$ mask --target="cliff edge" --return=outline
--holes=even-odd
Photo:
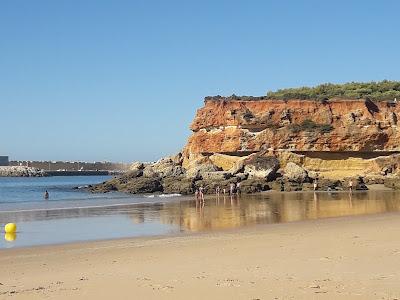
[[[318,190],[338,190],[348,188],[349,183],[353,182],[356,189],[367,189],[366,184],[380,183],[392,187],[397,187],[397,179],[400,174],[400,136],[398,122],[400,110],[397,100],[385,101],[373,101],[369,99],[332,99],[328,100],[272,99],[265,97],[217,97],[205,97],[204,106],[198,110],[190,128],[193,131],[181,153],[149,164],[135,163],[128,174],[91,188],[93,192],[104,192],[116,190],[132,193],[150,193],[154,192],[190,194],[201,188],[207,193],[213,193],[217,190],[227,190],[233,183],[236,187],[240,181],[240,191],[246,193],[260,192],[271,189],[288,191],[299,190],[312,190],[316,181]]]

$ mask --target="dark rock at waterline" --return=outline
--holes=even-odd
[[[291,181],[286,178],[281,178],[277,180],[270,183],[271,189],[278,191],[284,191],[288,192],[293,191],[310,191],[314,189],[313,183],[306,182],[304,183]],[[341,181],[337,180],[323,179],[319,179],[318,182],[317,190],[322,191],[336,191],[343,190],[343,184]]]
[[[105,193],[118,190],[118,182],[116,179],[112,179],[110,180],[99,184],[93,185],[89,185],[88,189],[89,189],[90,192],[95,193]]]
[[[133,172],[129,173],[118,178],[114,178],[108,181],[89,187],[89,191],[96,193],[104,193],[113,191],[117,191],[135,194],[140,193],[150,193],[159,192],[163,190],[160,178],[156,177],[147,177],[139,176]]]
[[[129,182],[133,179],[140,177],[143,175],[143,171],[142,169],[138,169],[136,170],[130,171],[118,178],[118,182],[121,184],[126,184]]]
[[[146,178],[148,177],[139,177],[130,181],[121,189],[119,190],[133,194],[151,193],[164,191],[163,190],[163,186],[162,186],[160,178],[156,177]]]
[[[392,177],[394,178],[386,178],[384,181],[384,186],[390,188],[394,189],[395,190],[400,190],[400,178],[396,177]]]
[[[162,182],[163,190],[163,192],[168,194],[177,193],[186,195],[189,194],[193,194],[195,191],[194,180],[189,178],[186,178],[182,176],[183,177],[176,177],[164,178]]]
[[[240,192],[246,194],[256,193],[259,192],[266,191],[271,189],[270,184],[266,180],[260,179],[248,179],[240,182]]]

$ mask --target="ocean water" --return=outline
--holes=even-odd
[[[83,189],[77,190],[72,189],[75,187],[83,187],[88,185],[105,181],[111,178],[111,176],[55,176],[53,177],[0,177],[0,205],[6,203],[16,203],[20,204],[28,202],[34,202],[38,203],[44,201],[44,192],[47,190],[50,194],[49,202],[84,198],[97,198],[99,195],[86,193]]]
[[[33,178],[15,177],[0,177],[0,211],[16,211],[42,209],[69,208],[93,206],[103,206],[117,204],[132,203],[143,202],[149,196],[139,195],[130,195],[116,192],[104,194],[94,194],[89,192],[84,188],[91,184],[101,183],[113,177],[111,176],[56,176],[52,177],[39,177]],[[47,189],[50,196],[46,201],[44,198],[44,194]]]
[[[118,238],[189,233],[228,229],[264,224],[279,223],[343,216],[393,212],[400,211],[400,191],[358,191],[351,194],[347,192],[292,192],[288,193],[274,192],[230,197],[213,195],[207,196],[204,203],[200,203],[191,196],[167,195],[130,195],[118,193],[92,194],[83,189],[74,189],[74,187],[101,182],[109,178],[101,176],[83,177],[13,178],[0,178],[0,227],[9,222],[16,222],[18,230],[16,234],[4,234],[0,241],[0,248],[5,248]],[[47,189],[51,195],[49,200],[43,200],[43,193]]]
[[[91,184],[96,184],[112,178],[112,176],[55,176],[49,177],[21,178],[17,177],[0,177],[0,231],[4,236],[0,241],[0,248],[52,244],[77,241],[161,234],[166,234],[172,232],[169,225],[160,223],[149,215],[145,222],[136,222],[133,229],[131,219],[125,213],[133,213],[143,205],[148,205],[160,202],[174,201],[180,195],[132,195],[115,192],[103,194],[92,194],[84,188]],[[17,231],[15,235],[5,234],[2,227],[9,222],[17,223]],[[47,189],[50,199],[44,199],[44,194]]]

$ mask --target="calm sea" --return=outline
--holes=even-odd
[[[90,184],[94,184],[103,182],[111,178],[111,176],[55,176],[53,177],[16,177],[0,177],[0,211],[16,211],[40,209],[71,208],[93,206],[103,206],[115,204],[143,202],[146,197],[142,196],[134,196],[121,193],[93,194],[84,189]],[[50,196],[48,200],[44,200],[44,194],[47,189]]]
[[[272,192],[237,197],[221,196],[207,196],[205,203],[198,203],[192,196],[140,195],[129,195],[120,193],[92,194],[83,189],[73,188],[101,182],[109,178],[104,176],[78,176],[72,177],[22,178],[0,178],[0,227],[9,222],[17,223],[17,234],[4,234],[0,241],[0,248],[7,248],[116,238],[189,233],[236,228],[246,226],[297,221],[342,216],[370,214],[400,211],[400,192],[392,191],[377,191],[355,192],[351,195],[347,192],[292,192],[288,193]],[[46,189],[50,195],[49,200],[44,200],[43,195]]]

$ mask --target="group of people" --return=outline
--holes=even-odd
[[[353,180],[351,178],[348,184],[349,191],[352,192],[354,188],[353,184]],[[313,183],[313,189],[314,191],[318,190],[318,179],[315,179]],[[328,188],[329,190],[329,187]]]
[[[229,186],[229,190],[228,191],[230,196],[237,195],[239,195],[241,192],[241,183],[239,182],[235,183],[231,182]],[[204,200],[204,187],[201,185],[200,187],[196,189],[195,194],[197,200],[205,201]],[[216,185],[215,192],[218,197],[221,193],[225,196],[227,192],[226,188],[222,188],[218,185],[217,187]]]

